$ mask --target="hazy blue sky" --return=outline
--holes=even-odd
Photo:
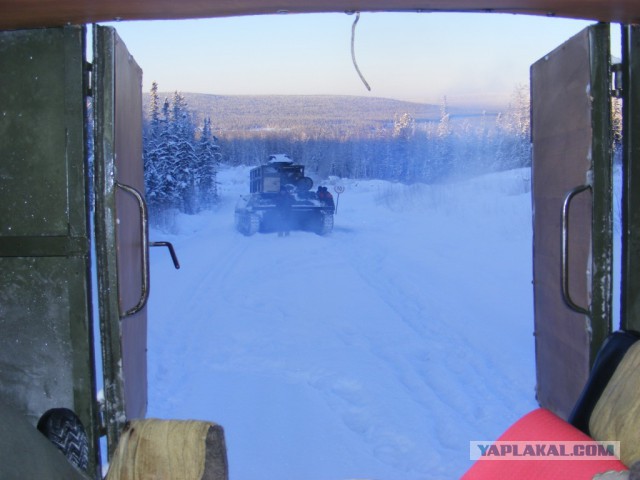
[[[358,65],[372,88],[371,93],[366,90],[352,65],[350,45],[351,27],[355,17],[344,14],[282,15],[179,21],[123,22],[113,24],[144,71],[144,90],[148,91],[152,81],[157,81],[161,91],[198,92],[220,94],[327,94],[366,95],[439,103],[445,94],[452,104],[508,98],[517,84],[528,83],[529,65],[592,22],[539,17],[498,14],[416,13],[364,13],[357,24],[355,46]]]

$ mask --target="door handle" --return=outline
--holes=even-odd
[[[141,245],[142,253],[141,257],[142,277],[141,294],[137,304],[132,308],[121,314],[121,318],[136,314],[144,308],[148,300],[150,287],[149,270],[149,252],[148,229],[148,209],[145,201],[141,193],[133,187],[116,181],[115,185],[133,196],[137,200],[140,213],[141,239]]]
[[[150,246],[155,247],[159,247],[166,246],[168,249],[172,259],[175,269],[180,269],[180,264],[177,257],[175,250],[173,246],[170,242],[164,241],[157,241],[153,242],[150,242]]]
[[[569,278],[569,222],[570,206],[574,197],[583,192],[592,188],[589,184],[576,186],[566,194],[564,199],[562,211],[562,229],[561,252],[561,272],[562,296],[565,303],[570,309],[582,314],[589,315],[591,314],[590,310],[582,307],[576,304],[571,297],[569,290],[570,279]]]

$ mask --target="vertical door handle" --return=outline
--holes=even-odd
[[[123,317],[134,315],[144,308],[148,300],[150,287],[149,270],[149,252],[148,229],[148,211],[146,203],[141,193],[133,187],[117,182],[114,184],[119,188],[129,193],[137,200],[140,213],[141,239],[141,245],[142,253],[141,257],[142,277],[141,294],[138,303],[132,308],[120,315]]]
[[[561,252],[561,272],[562,296],[565,303],[568,307],[578,313],[589,315],[591,314],[590,310],[582,307],[576,304],[571,297],[569,290],[570,279],[569,276],[569,228],[570,206],[574,197],[583,192],[592,188],[589,184],[576,187],[568,192],[565,196],[562,211],[562,229]]]

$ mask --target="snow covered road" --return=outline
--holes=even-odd
[[[215,420],[225,428],[232,480],[457,479],[469,466],[469,441],[494,439],[513,420],[535,407],[530,198],[526,189],[528,170],[518,170],[445,186],[407,186],[378,181],[345,181],[333,234],[325,237],[298,231],[283,239],[274,234],[243,237],[233,229],[233,206],[238,195],[246,190],[247,169],[228,169],[219,174],[223,199],[216,211],[178,218],[173,234],[152,231],[152,240],[172,240],[183,268],[175,272],[165,251],[152,251],[152,281],[149,311],[149,417]]]

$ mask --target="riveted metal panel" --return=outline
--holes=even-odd
[[[593,357],[610,328],[611,298],[611,154],[609,136],[609,67],[608,26],[602,24],[586,29],[534,64],[531,69],[532,105],[534,245],[534,292],[537,386],[538,403],[567,419],[587,379]],[[570,299],[589,313],[572,311],[563,297],[562,250],[562,210],[567,193],[580,185],[590,185],[589,189],[575,196],[568,209],[567,294]]]

